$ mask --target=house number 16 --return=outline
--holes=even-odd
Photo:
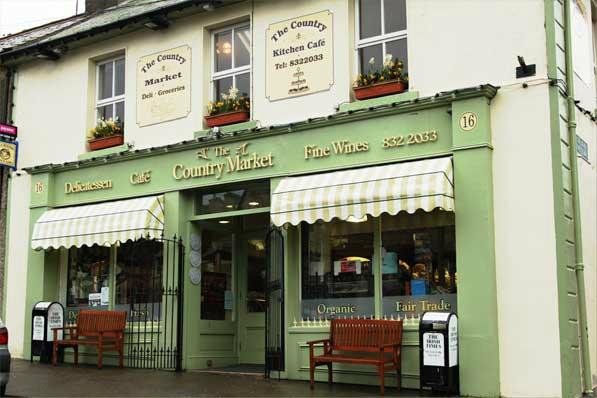
[[[465,131],[470,131],[474,129],[476,127],[477,123],[477,116],[475,113],[471,112],[466,112],[461,115],[460,120],[459,119],[460,128]]]

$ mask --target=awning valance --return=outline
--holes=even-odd
[[[163,196],[153,196],[117,201],[48,210],[38,219],[34,227],[31,245],[33,249],[43,249],[75,246],[80,247],[84,245],[91,246],[95,244],[108,245],[129,240],[135,240],[143,237],[156,238],[161,237],[164,227],[164,215]]]
[[[454,211],[453,171],[451,157],[440,158],[340,171],[306,176],[286,178],[282,180],[272,195],[271,208],[272,223],[279,226],[289,223],[295,226],[302,221],[313,223],[318,220],[330,221],[334,218],[346,221],[350,216],[361,218],[367,215],[376,217],[384,213],[394,215],[401,211],[412,213],[419,209],[430,211],[437,208],[447,211]]]

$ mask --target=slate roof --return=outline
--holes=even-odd
[[[143,18],[155,14],[166,13],[204,4],[210,4],[217,7],[241,1],[242,0],[125,0],[119,4],[91,14],[84,14],[53,22],[12,35],[0,39],[0,57],[21,54],[36,47],[49,47],[58,43],[62,45],[67,42],[86,36],[128,26],[135,23],[140,24]],[[202,7],[197,7],[197,12],[203,11]]]

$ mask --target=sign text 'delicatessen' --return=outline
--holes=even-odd
[[[270,25],[266,31],[266,96],[271,101],[327,90],[333,85],[333,46],[332,42],[333,32],[333,15],[328,10],[295,18]]]
[[[190,46],[182,46],[167,50],[140,58],[137,65],[137,124],[142,127],[187,116],[190,111],[190,97],[191,51]]]

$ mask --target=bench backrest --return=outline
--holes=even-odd
[[[102,311],[90,310],[80,310],[77,319],[77,332],[79,336],[97,336],[99,331],[111,331],[115,330],[124,331],[126,324],[126,311],[108,311],[100,310]]]
[[[375,352],[379,351],[379,346],[383,344],[396,344],[401,343],[402,335],[402,321],[386,320],[377,320],[363,319],[359,320],[351,319],[333,319],[331,322],[331,331],[330,338],[332,342],[332,347],[334,350],[349,351],[368,351]]]

